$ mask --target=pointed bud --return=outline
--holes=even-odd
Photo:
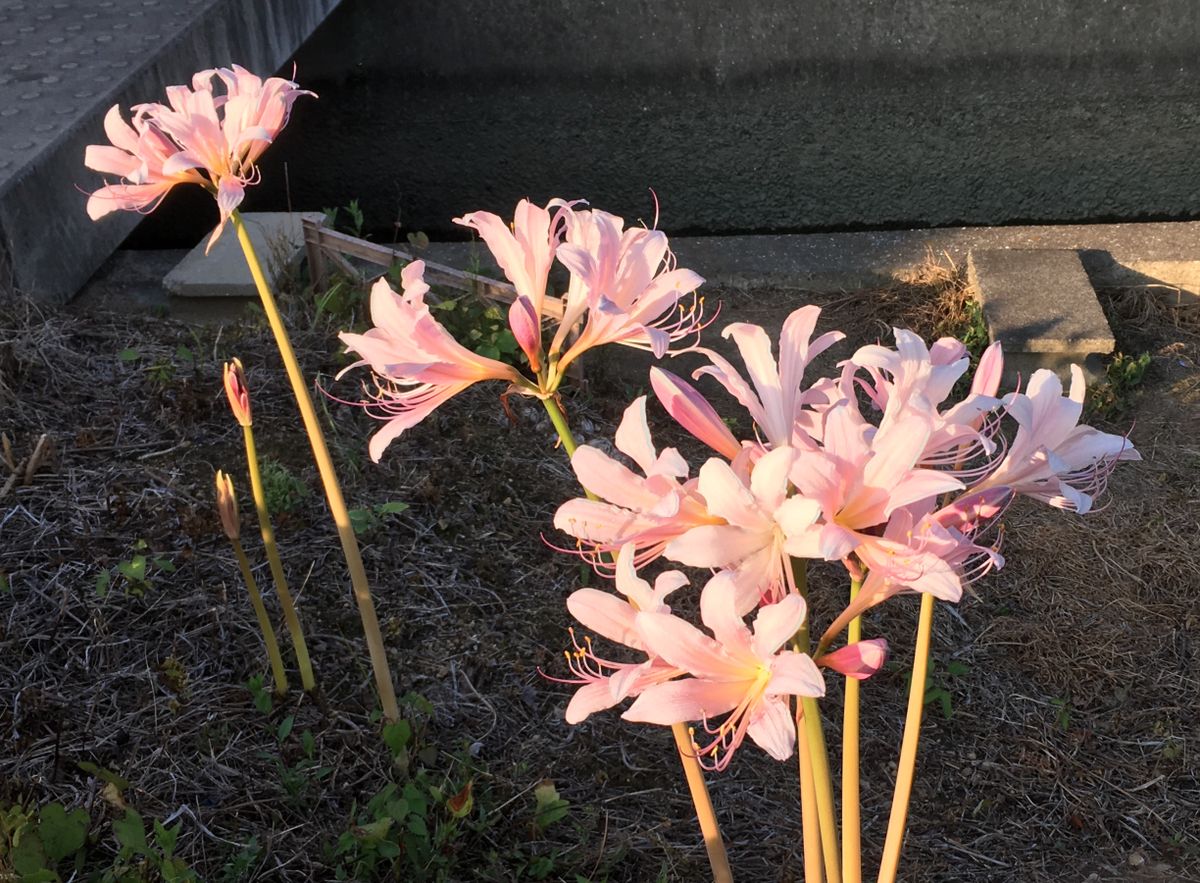
[[[741,453],[741,446],[715,410],[697,390],[681,378],[658,367],[650,369],[650,380],[656,396],[671,416],[684,428],[698,439],[731,461]]]
[[[232,411],[235,418],[243,427],[249,427],[252,423],[251,407],[243,369],[239,359],[235,358],[231,361],[224,364],[224,387]]]
[[[815,659],[816,665],[830,668],[856,680],[865,680],[877,672],[886,662],[889,650],[885,639],[871,639],[850,644],[832,653],[825,654]]]
[[[237,540],[240,535],[240,521],[233,483],[229,476],[222,471],[218,470],[215,477],[217,506],[223,530],[230,540]]]
[[[535,372],[540,371],[541,331],[539,318],[529,298],[519,295],[511,306],[508,315],[509,326],[518,344],[529,359],[531,369]]]

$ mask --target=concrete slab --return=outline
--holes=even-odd
[[[102,118],[110,107],[160,99],[165,85],[189,82],[194,71],[237,62],[256,71],[272,72],[279,69],[340,0],[105,0],[59,0],[53,4],[32,0],[0,0],[0,269],[0,298],[18,291],[44,302],[60,302],[72,296],[139,221],[137,213],[117,213],[94,224],[85,214],[86,191],[100,185],[100,176],[82,167],[86,145],[104,142]]]
[[[209,253],[205,253],[208,241],[207,237],[190,251],[163,279],[163,286],[174,295],[187,298],[231,297],[236,298],[257,298],[257,291],[238,241],[230,227],[224,231]],[[243,214],[243,219],[269,284],[277,291],[280,277],[297,268],[305,251],[301,220],[306,217],[321,218],[320,213],[263,212]]]
[[[1011,381],[1018,372],[1026,376],[1034,369],[1044,367],[1065,374],[1072,363],[1079,363],[1094,380],[1100,373],[1100,357],[1114,351],[1114,338],[1077,251],[1057,249],[983,249],[970,252],[967,265],[968,281],[980,301],[991,340],[1001,340],[1006,358],[1006,373]]]
[[[670,241],[681,265],[693,268],[712,283],[740,287],[763,285],[815,290],[855,289],[888,283],[930,256],[949,259],[961,267],[973,249],[1069,249],[1078,251],[1093,287],[1160,285],[1179,288],[1185,293],[1200,294],[1200,222],[1149,223],[947,228],[839,233],[691,237],[673,236]],[[428,249],[428,258],[464,268],[474,256],[486,269],[490,257],[481,243],[433,243]]]

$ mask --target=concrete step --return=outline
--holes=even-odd
[[[86,145],[106,142],[101,121],[109,107],[162,100],[165,85],[190,82],[193,72],[236,62],[256,72],[275,72],[341,0],[57,0],[0,0],[0,298],[16,291],[44,302],[62,302],[75,293],[141,219],[136,213],[119,212],[93,223],[85,213],[86,192],[102,184],[101,177],[82,165]]]

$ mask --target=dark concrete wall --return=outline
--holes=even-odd
[[[1200,4],[1190,0],[1136,3],[1105,0],[742,0],[552,0],[346,0],[298,55],[299,79],[322,96],[299,114],[269,161],[288,161],[292,204],[306,209],[361,199],[372,227],[389,227],[398,213],[406,228],[445,233],[451,217],[478,207],[507,212],[519,197],[582,196],[631,218],[652,216],[648,187],[660,196],[666,230],[718,232],[1195,217],[1200,209]],[[277,207],[283,203],[282,174],[270,166],[250,206]]]

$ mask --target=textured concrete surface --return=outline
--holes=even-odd
[[[1113,352],[1115,345],[1113,335],[1076,251],[1053,249],[972,250],[967,263],[968,281],[980,301],[990,340],[1001,340],[1006,358],[1006,373],[1010,378],[1018,372],[1027,376],[1031,369],[1044,367],[1064,373],[1072,363],[1082,364],[1090,375],[1098,371],[1101,356]]]
[[[229,225],[207,253],[208,237],[194,247],[162,280],[164,288],[178,297],[200,298],[219,297],[256,298],[257,290],[236,235]],[[256,254],[261,262],[264,274],[273,290],[278,290],[279,277],[297,268],[304,253],[302,219],[306,217],[321,218],[319,214],[279,213],[245,213],[243,218]]]
[[[682,267],[687,265],[713,283],[741,287],[766,285],[824,290],[885,284],[931,255],[964,266],[972,249],[1070,249],[1078,252],[1093,287],[1165,285],[1200,295],[1200,222],[1157,223],[950,228],[867,232],[711,237],[671,236],[671,245]],[[433,243],[428,252],[431,259],[464,267],[474,260],[489,264],[487,248],[475,243]]]
[[[85,192],[99,185],[102,177],[82,165],[85,145],[104,142],[102,120],[109,107],[160,99],[165,85],[188,82],[196,70],[238,62],[257,71],[278,70],[339,0],[97,0],[0,0],[0,297],[14,289],[40,300],[59,301],[71,296],[140,220],[133,213],[118,213],[93,224],[84,213]],[[213,224],[214,209],[199,224]]]
[[[259,194],[258,209],[283,208],[285,183],[278,163],[287,158],[293,205],[312,209],[360,198],[373,228],[388,231],[398,215],[406,227],[438,235],[452,229],[451,218],[477,208],[508,212],[519,197],[581,196],[628,217],[653,218],[649,187],[656,188],[668,232],[720,233],[1195,217],[1200,209],[1200,177],[1195,174],[1194,147],[1200,140],[1200,13],[1192,0],[1140,4],[1081,0],[918,0],[848,3],[759,0],[732,5],[708,0],[562,0],[558,2],[346,0],[297,56],[300,80],[320,93],[319,108],[288,129]]]

